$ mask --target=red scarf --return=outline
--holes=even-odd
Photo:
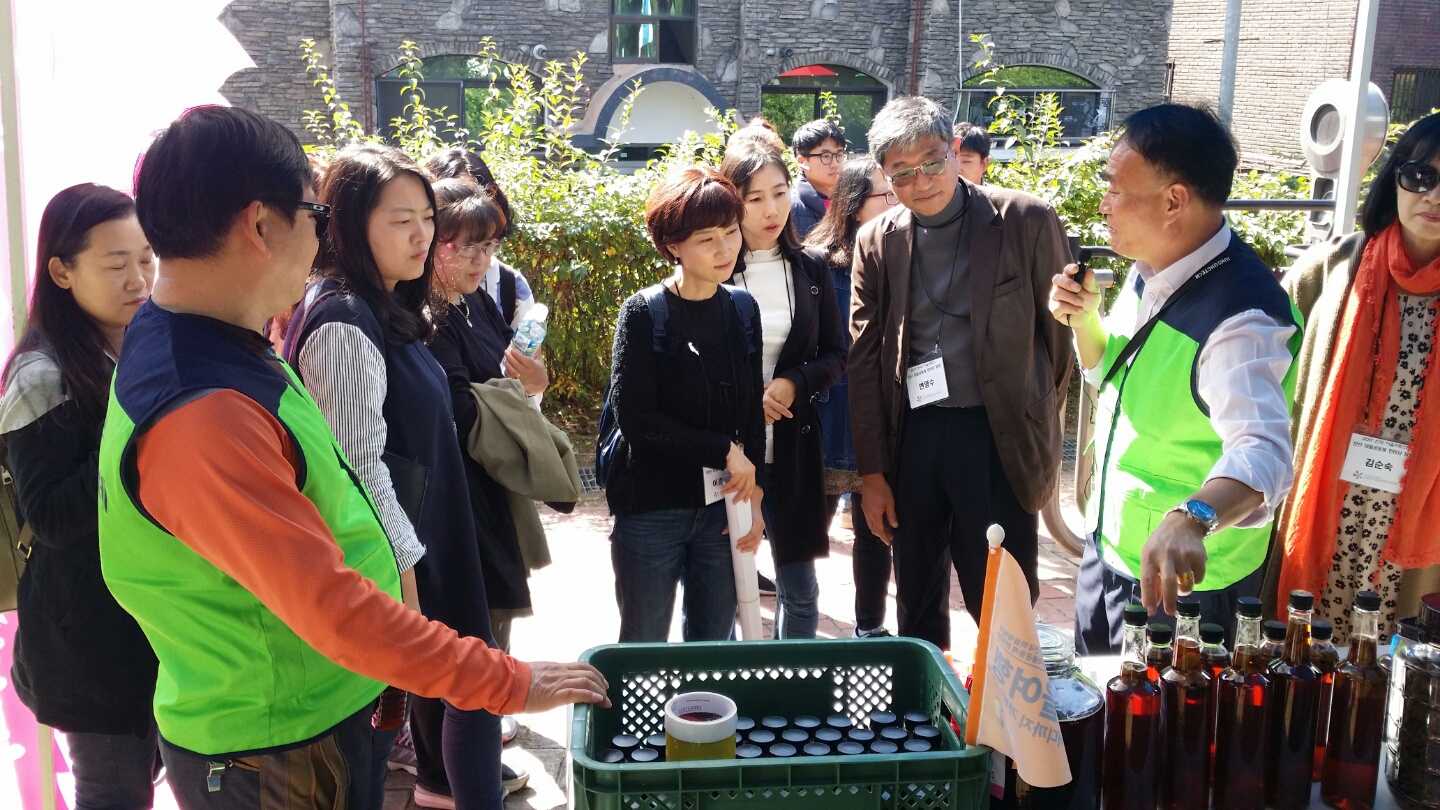
[[[1285,557],[1278,586],[1281,596],[1297,588],[1319,594],[1324,588],[1335,547],[1342,505],[1349,485],[1339,477],[1353,432],[1363,424],[1370,434],[1378,436],[1397,371],[1401,332],[1399,292],[1426,295],[1440,292],[1440,258],[1423,267],[1416,267],[1406,252],[1398,223],[1393,223],[1367,244],[1345,307],[1329,375],[1320,400],[1312,440],[1297,455],[1296,483],[1287,506],[1290,517],[1283,540]],[[1440,546],[1433,534],[1440,522],[1440,447],[1427,405],[1435,362],[1434,356],[1425,369],[1408,460],[1393,522],[1381,559],[1404,569],[1424,568],[1440,563]],[[1430,346],[1440,345],[1440,321],[1438,317]]]

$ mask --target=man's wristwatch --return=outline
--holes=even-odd
[[[1219,529],[1218,517],[1214,509],[1209,505],[1202,501],[1192,499],[1182,503],[1169,511],[1177,512],[1200,525],[1204,530],[1207,537]]]

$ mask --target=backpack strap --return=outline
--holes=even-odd
[[[500,268],[499,281],[499,289],[500,299],[499,304],[507,325],[513,325],[518,306],[516,272],[502,264]]]
[[[656,284],[642,290],[648,309],[652,318],[652,350],[657,353],[663,353],[666,348],[668,313],[668,305],[665,299],[665,290],[663,284]]]
[[[752,339],[754,334],[753,319],[757,306],[755,300],[748,290],[728,285],[722,285],[729,294],[734,307],[742,325],[746,339],[746,351],[747,355],[753,352],[753,343]]]

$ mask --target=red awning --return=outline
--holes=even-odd
[[[806,77],[839,76],[836,72],[827,68],[822,65],[808,65],[791,70],[780,74],[780,77]]]

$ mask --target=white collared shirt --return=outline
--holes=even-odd
[[[1286,344],[1298,329],[1256,308],[1234,315],[1217,326],[1200,352],[1197,373],[1197,390],[1210,409],[1211,424],[1222,440],[1222,455],[1206,479],[1231,478],[1263,494],[1264,503],[1236,525],[1242,529],[1266,525],[1293,485],[1293,447],[1290,432],[1290,404],[1282,383],[1294,358]],[[1106,319],[1109,333],[1134,334],[1163,307],[1176,290],[1229,247],[1233,232],[1225,222],[1216,234],[1200,248],[1159,272],[1143,262],[1136,261],[1120,300],[1140,298],[1132,323],[1125,323],[1128,307],[1118,305]],[[1085,370],[1086,381],[1098,387],[1106,371],[1099,365]],[[1136,279],[1144,279],[1144,291],[1137,296]]]

